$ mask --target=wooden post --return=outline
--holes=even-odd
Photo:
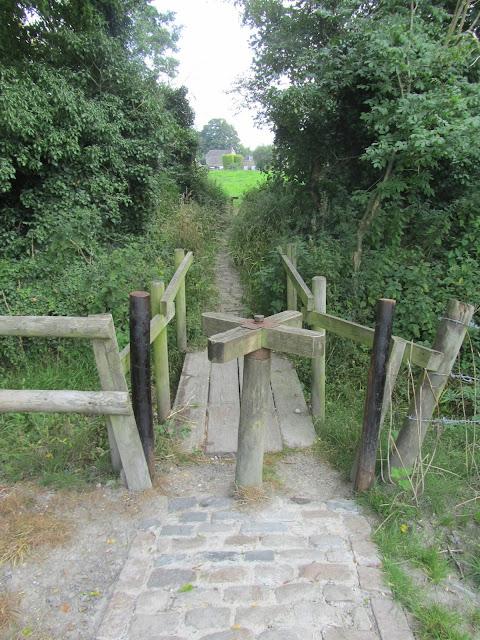
[[[262,348],[245,355],[238,438],[237,458],[235,480],[236,485],[240,488],[253,487],[261,487],[262,483],[263,460],[270,379],[271,357],[270,349]]]
[[[151,488],[151,481],[142,446],[132,410],[128,416],[118,415],[107,416],[107,422],[113,469],[118,472],[123,468],[127,485],[130,490],[142,490]],[[92,344],[102,390],[128,392],[111,315],[105,315],[92,316],[98,318],[108,318],[110,322],[109,339],[93,339]]]
[[[177,344],[179,350],[185,352],[187,347],[186,324],[186,308],[185,285],[185,281],[184,278],[176,295],[175,301],[176,315],[176,322]],[[185,257],[185,253],[183,249],[177,248],[174,253],[175,269],[179,267]]]
[[[391,402],[393,391],[398,373],[404,357],[405,348],[407,344],[405,340],[394,337],[392,337],[391,342],[389,359],[387,365],[387,372],[382,404],[379,427],[379,433],[381,432],[389,406]],[[358,467],[359,451],[357,451],[356,457],[351,469],[350,480],[355,483]]]
[[[297,311],[297,293],[295,288],[289,276],[287,274],[287,309]],[[293,265],[296,267],[296,249],[295,245],[290,243],[286,248],[286,252],[287,256]]]
[[[159,424],[163,424],[166,420],[171,410],[170,388],[169,375],[168,349],[167,334],[167,325],[153,342],[154,366],[157,409],[158,420]],[[160,300],[164,292],[165,288],[164,282],[158,281],[153,281],[151,287],[151,312],[152,318],[159,314],[160,304]]]
[[[382,403],[386,379],[388,357],[394,317],[395,301],[388,299],[380,299],[377,304],[376,315],[376,323],[368,381],[367,393],[356,480],[355,485],[355,491],[361,492],[369,489],[374,477]]]
[[[148,467],[151,479],[155,477],[155,465],[153,419],[151,392],[150,357],[150,295],[146,292],[139,291],[130,293],[130,342],[132,401],[134,414]]]
[[[432,416],[445,386],[463,342],[470,321],[474,312],[474,306],[451,299],[447,304],[445,315],[441,320],[434,340],[433,349],[443,353],[437,372],[426,371],[417,386],[406,417],[390,458],[390,468],[412,468],[421,451],[422,444],[428,428],[428,422]]]
[[[312,359],[312,377],[311,390],[312,394],[311,398],[313,418],[325,421],[325,348],[322,354]],[[312,281],[312,290],[314,297],[314,310],[322,313],[326,313],[326,278],[322,276],[315,276]],[[321,333],[325,336],[325,330],[313,324],[312,329]]]

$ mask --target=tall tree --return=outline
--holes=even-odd
[[[194,170],[196,139],[192,129],[193,114],[187,102],[185,89],[173,90],[157,79],[173,72],[175,65],[170,55],[175,49],[179,30],[172,25],[173,14],[160,14],[145,0],[74,0],[63,2],[9,0],[2,4],[0,82],[0,223],[4,250],[22,256],[27,245],[31,253],[44,246],[63,248],[75,245],[85,247],[120,230],[139,232],[158,205],[162,184],[168,182],[182,190],[188,186]]]
[[[222,149],[224,150],[232,148],[237,151],[240,144],[240,142],[237,132],[233,126],[228,123],[225,119],[217,118],[209,121],[199,133],[200,149],[204,153],[214,149]]]
[[[252,40],[255,56],[252,77],[244,83],[252,102],[260,106],[264,118],[273,124],[276,136],[276,166],[286,177],[308,189],[324,223],[333,234],[354,231],[348,235],[354,270],[360,270],[365,239],[369,233],[371,242],[410,243],[416,234],[423,239],[427,231],[451,244],[452,208],[456,200],[477,189],[479,174],[478,138],[480,131],[480,54],[478,34],[479,18],[475,1],[442,2],[395,0],[368,2],[345,0],[302,0],[289,4],[278,0],[240,0],[245,22],[256,30]]]

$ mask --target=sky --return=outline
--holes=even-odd
[[[240,11],[224,0],[153,0],[152,4],[161,12],[168,10],[176,12],[175,24],[184,26],[178,43],[179,51],[174,55],[180,62],[177,79],[172,83],[177,86],[186,85],[190,103],[196,115],[195,126],[198,131],[213,118],[223,118],[236,129],[242,144],[252,149],[262,144],[272,144],[273,134],[266,128],[258,129],[254,121],[255,113],[248,109],[243,108],[239,111],[238,96],[225,93],[232,87],[236,77],[248,73],[252,55],[248,45],[250,30],[241,26]]]

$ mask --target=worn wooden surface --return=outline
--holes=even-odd
[[[374,329],[318,311],[311,311],[306,314],[306,322],[311,325],[323,328],[336,335],[347,338],[370,347],[373,346]],[[422,367],[432,371],[436,371],[442,359],[443,354],[437,350],[428,348],[412,342],[405,341],[406,345],[403,360]],[[397,341],[403,338],[395,337]]]
[[[263,333],[262,346],[266,348],[312,358],[324,352],[324,342],[325,338],[324,333],[316,333],[310,330],[286,326],[279,326],[274,328],[264,328]]]
[[[270,379],[271,351],[266,348],[244,356],[243,391],[240,412],[238,432],[237,460],[235,478],[235,483],[238,488],[255,487],[261,487],[263,480],[263,464],[268,406],[268,396],[270,392]]]
[[[239,385],[238,360],[235,359],[224,364],[212,363],[209,393],[208,416],[208,425],[205,452],[212,454],[222,454],[237,451],[237,439],[240,410]]]
[[[151,481],[132,409],[129,415],[110,415],[107,422],[113,469],[118,471],[119,467],[123,467],[128,488],[132,490],[141,490],[151,488]],[[112,323],[111,337],[107,340],[92,340],[92,344],[100,380],[103,391],[118,391],[127,392],[127,386],[123,370],[112,320],[110,315],[100,314],[89,318],[109,318]]]
[[[129,396],[127,392],[97,392],[66,390],[0,390],[0,413],[44,412],[63,413],[73,413],[117,415],[129,415],[131,411]]]
[[[314,297],[312,293],[301,277],[294,264],[282,250],[279,250],[280,257],[288,278],[287,283],[288,290],[290,285],[288,283],[290,282],[296,292],[307,310],[310,311],[314,308]],[[293,298],[291,303],[289,301],[289,309],[291,304],[293,305]]]
[[[113,326],[111,316],[103,314],[96,317],[62,317],[40,316],[0,316],[0,335],[7,336],[44,337],[80,338],[93,339],[104,339],[109,337]]]
[[[283,441],[286,446],[296,448],[309,447],[316,441],[316,435],[310,413],[306,404],[296,371],[289,359],[276,356],[272,362],[271,377],[271,386]]]
[[[187,352],[174,406],[172,410],[172,417],[175,430],[181,435],[181,448],[185,451],[200,450],[205,444],[205,428],[211,367],[206,351],[192,353]]]
[[[207,351],[187,354],[179,387],[172,414],[175,418],[175,428],[184,430],[190,425],[194,424],[189,436],[181,439],[182,449],[188,450],[204,448],[207,454],[214,455],[236,453],[240,412],[240,398],[243,382],[243,358],[235,359],[225,364],[209,363]],[[270,387],[266,425],[265,452],[281,451],[284,443],[288,446],[309,446],[316,440],[312,421],[305,403],[296,372],[288,359],[272,354],[272,370],[276,370],[278,375],[288,380],[286,385],[276,384],[277,398]],[[280,407],[287,414],[280,420],[278,413]],[[281,423],[287,436],[282,440]],[[301,412],[295,414],[295,408]]]

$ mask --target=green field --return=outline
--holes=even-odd
[[[267,175],[259,171],[244,171],[246,170],[233,171],[215,170],[208,173],[209,179],[220,185],[229,197],[237,196],[241,202],[243,194],[258,184],[265,182]]]

